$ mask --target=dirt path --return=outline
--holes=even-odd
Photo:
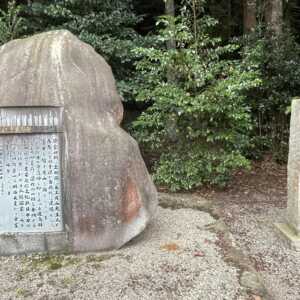
[[[286,206],[286,181],[287,175],[285,166],[279,166],[267,160],[263,162],[255,164],[251,172],[239,173],[228,189],[224,191],[207,192],[207,196],[220,208],[221,217],[229,228],[238,248],[240,248],[249,259],[256,270],[260,275],[271,299],[276,300],[300,300],[300,253],[289,249],[285,242],[279,236],[274,226],[274,222],[281,222],[285,220]]]

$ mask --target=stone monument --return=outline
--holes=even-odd
[[[82,42],[68,31],[54,31],[10,42],[0,48],[0,244],[0,255],[20,254],[24,253],[64,251],[76,252],[114,249],[120,247],[144,230],[155,211],[157,204],[157,195],[155,187],[148,173],[137,144],[120,126],[123,115],[123,107],[115,86],[115,82],[110,68],[103,58],[94,51],[92,47]]]
[[[290,129],[289,153],[288,164],[288,197],[287,220],[287,224],[275,224],[281,233],[287,240],[292,248],[300,251],[300,99],[294,99],[292,102],[292,109]]]

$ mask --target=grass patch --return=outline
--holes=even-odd
[[[40,269],[45,269],[49,271],[54,271],[71,265],[75,265],[81,262],[81,258],[71,256],[57,255],[41,255],[37,256],[25,257],[25,263],[33,269],[35,270]]]
[[[101,255],[90,255],[86,256],[86,262],[88,263],[95,262],[93,263],[98,263],[102,262],[106,260],[108,260],[115,256],[116,255],[108,254],[105,254]]]
[[[18,288],[16,291],[16,297],[19,298],[23,298],[27,297],[32,296],[32,294],[29,290],[22,288]]]

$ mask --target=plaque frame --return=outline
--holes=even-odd
[[[0,108],[0,135],[27,135],[56,133],[59,139],[60,178],[60,182],[62,230],[61,231],[41,232],[17,232],[0,234],[0,255],[15,255],[36,252],[68,252],[70,249],[70,230],[71,220],[70,215],[71,209],[71,205],[68,201],[66,185],[67,172],[66,147],[66,132],[64,124],[64,106],[25,106],[19,107],[13,106],[4,106]]]

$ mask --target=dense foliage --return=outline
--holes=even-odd
[[[140,111],[140,115],[130,128],[147,153],[156,158],[154,166],[154,174],[156,181],[169,187],[173,190],[188,189],[205,184],[224,185],[234,170],[249,167],[249,159],[258,159],[270,150],[277,161],[285,161],[287,156],[289,128],[289,111],[291,98],[300,94],[300,63],[299,30],[300,0],[285,1],[282,10],[268,15],[270,9],[280,9],[281,5],[265,8],[266,3],[281,2],[265,0],[256,1],[256,10],[246,12],[240,0],[175,0],[175,16],[157,17],[164,14],[165,0],[144,1],[140,0],[101,0],[97,1],[69,0],[20,0],[1,5],[0,18],[0,45],[14,39],[53,29],[67,29],[95,48],[111,65],[123,98]],[[280,15],[284,18],[285,27],[281,25]],[[270,15],[277,18],[270,20]]]
[[[271,150],[276,160],[281,161],[286,161],[288,148],[289,126],[290,107],[291,99],[296,96],[300,95],[300,46],[296,42],[292,34],[287,29],[281,35],[273,35],[259,27],[257,31],[244,38],[243,57],[245,63],[256,64],[261,72],[261,77],[262,83],[259,87],[252,90],[248,95],[248,101],[251,107],[254,129],[252,133],[252,140],[251,147],[248,151],[251,158],[258,158],[262,156],[264,152]]]
[[[25,21],[21,16],[20,18],[21,7],[16,5],[14,1],[9,3],[8,10],[7,12],[0,10],[0,45],[1,45],[15,38],[17,38],[22,35],[23,32],[25,28],[26,28],[24,22]]]
[[[171,17],[161,19],[158,25],[163,27],[156,37],[157,41],[166,44],[170,40],[174,40],[176,44],[175,48],[168,49],[163,47],[139,48],[135,50],[141,57],[141,61],[137,64],[137,68],[143,76],[142,86],[139,91],[138,100],[150,102],[151,106],[133,123],[135,135],[140,142],[160,154],[160,158],[155,167],[155,177],[158,182],[170,186],[172,190],[183,189],[190,189],[205,183],[224,184],[233,170],[249,165],[242,153],[249,143],[249,136],[252,126],[251,122],[250,109],[246,102],[245,92],[256,87],[260,84],[256,66],[249,64],[245,67],[241,60],[224,59],[236,51],[238,46],[233,44],[222,46],[220,38],[214,38],[209,35],[210,28],[217,24],[215,20],[207,16],[199,17],[196,23],[190,22],[189,12],[184,8],[181,16],[175,18]]]

